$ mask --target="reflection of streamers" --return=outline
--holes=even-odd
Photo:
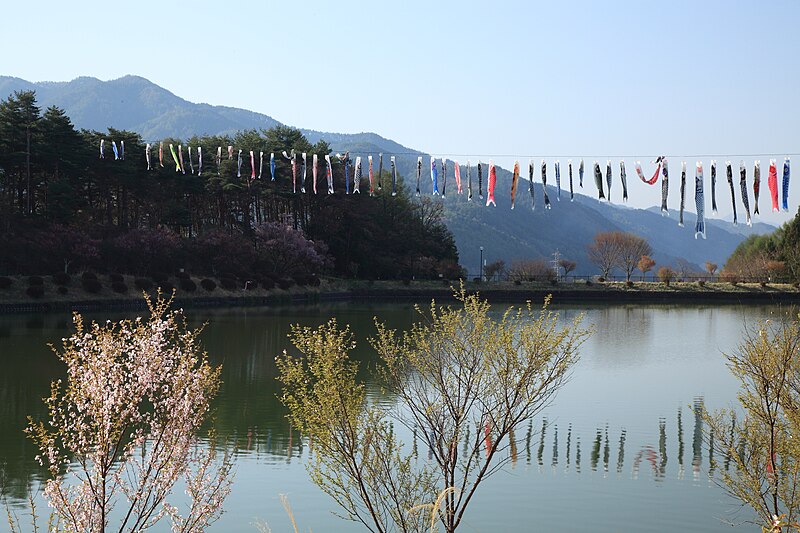
[[[510,453],[512,465],[512,467],[516,467],[518,455],[517,457],[517,445],[514,432],[512,427],[509,432],[510,449]]]
[[[540,435],[540,439],[539,446],[537,452],[537,462],[540,467],[543,465],[543,459],[542,461],[544,446],[544,442],[546,433],[547,425],[547,420],[545,417],[542,422],[542,427]]]
[[[620,434],[618,454],[617,461],[616,471],[618,474],[622,472],[623,468],[624,460],[624,449],[626,438],[626,430],[622,429]]]
[[[591,471],[596,471],[598,465],[600,453],[600,449],[602,442],[602,431],[599,429],[597,429],[590,458]]]
[[[558,464],[558,429],[557,424],[554,428],[554,436],[552,454],[551,466],[555,468]]]
[[[484,441],[486,454],[487,458],[490,457],[492,445],[491,437],[491,433],[490,422],[486,419],[484,426]]]

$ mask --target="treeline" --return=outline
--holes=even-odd
[[[751,235],[738,246],[726,262],[721,274],[726,278],[735,279],[765,281],[800,281],[800,209],[794,218],[770,234],[762,235]]]
[[[370,199],[364,160],[361,195],[345,195],[345,164],[333,156],[334,195],[328,195],[324,156],[332,152],[325,140],[312,145],[298,130],[288,127],[243,131],[231,136],[195,136],[188,140],[162,139],[153,143],[150,170],[146,169],[145,142],[137,133],[109,128],[107,132],[77,130],[63,111],[53,106],[41,112],[33,92],[16,92],[0,104],[0,274],[51,273],[55,270],[97,269],[139,274],[183,268],[204,269],[196,274],[249,276],[266,262],[278,262],[263,234],[275,234],[275,226],[292,228],[312,244],[308,248],[324,254],[331,271],[342,276],[367,278],[456,277],[461,275],[454,239],[443,222],[441,205],[427,200],[413,201],[400,180],[397,196],[391,196],[388,156],[382,176],[376,176],[382,187]],[[184,171],[176,171],[168,145],[183,145]],[[260,151],[265,153],[262,179],[251,179],[250,150],[254,151],[257,176]],[[302,152],[308,153],[306,194],[300,193],[300,158]],[[297,152],[297,194],[293,187],[291,164],[281,152]],[[319,156],[317,195],[312,193],[312,153]],[[112,140],[119,148],[124,141],[124,160],[116,160],[111,147]],[[276,180],[270,181],[269,154],[275,152]],[[203,148],[203,172],[199,175],[197,149]],[[163,143],[163,167],[158,160],[159,141]],[[298,266],[286,263],[272,267],[290,270]],[[223,155],[219,166],[216,161],[217,147],[222,147]],[[105,140],[105,157],[100,159],[100,140]],[[244,161],[239,169],[237,154],[241,148]],[[234,146],[234,156],[229,160],[227,146]],[[349,167],[351,184],[355,167],[351,160]],[[193,151],[190,166],[188,147]]]

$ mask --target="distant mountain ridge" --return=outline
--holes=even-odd
[[[504,259],[507,263],[520,258],[549,258],[557,248],[565,258],[578,261],[578,274],[594,274],[597,270],[586,258],[586,247],[596,232],[617,230],[634,232],[648,239],[654,249],[654,259],[660,264],[674,264],[680,257],[700,268],[707,259],[722,265],[735,248],[749,234],[771,232],[775,227],[757,222],[752,228],[708,219],[708,241],[693,239],[694,213],[685,213],[686,227],[678,227],[676,216],[662,217],[657,208],[635,209],[620,207],[576,193],[576,202],[569,202],[568,193],[562,191],[562,201],[556,200],[556,188],[547,187],[554,208],[546,211],[542,204],[541,183],[536,184],[537,207],[532,211],[526,180],[520,180],[516,210],[510,210],[510,172],[498,168],[498,208],[488,208],[480,204],[485,201],[477,197],[476,183],[474,203],[469,204],[464,195],[450,194],[444,201],[446,220],[455,237],[462,263],[474,275],[478,270],[480,245],[485,247],[485,258],[489,260]],[[81,77],[69,82],[30,82],[14,77],[0,76],[0,98],[5,98],[15,91],[34,90],[41,108],[55,105],[65,110],[77,128],[105,131],[109,127],[134,131],[150,141],[168,137],[187,139],[194,135],[232,134],[242,130],[269,128],[283,124],[268,115],[237,108],[189,102],[142,77],[129,75],[115,80],[103,81],[90,77]],[[383,169],[390,170],[389,156],[396,155],[398,171],[412,191],[415,186],[417,157],[428,155],[372,133],[344,134],[301,129],[310,142],[327,141],[334,152],[384,153]],[[429,160],[427,156],[423,164],[424,191],[430,191]],[[455,186],[450,165],[450,190],[454,192]]]

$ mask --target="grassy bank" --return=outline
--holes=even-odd
[[[465,287],[471,291],[479,291],[490,300],[503,301],[541,300],[550,293],[556,302],[670,302],[679,301],[800,303],[800,290],[790,284],[733,284],[725,282],[674,282],[669,285],[655,282],[636,282],[630,285],[622,282],[584,283],[489,282],[485,283],[468,282]],[[170,293],[175,286],[176,302],[183,307],[210,307],[268,305],[338,300],[427,301],[431,299],[444,300],[453,296],[451,287],[459,282],[433,281],[413,281],[406,283],[394,281],[322,280],[318,286],[298,286],[266,288],[258,284],[224,288],[219,280],[214,280],[214,288],[204,288],[202,279],[189,277],[189,285],[175,277],[154,285],[145,292],[155,295],[157,285],[162,285]],[[140,308],[144,306],[142,292],[133,276],[124,276],[115,282],[98,275],[97,283],[88,289],[79,277],[58,285],[50,276],[41,278],[41,290],[31,290],[31,281],[27,276],[12,277],[9,287],[0,288],[0,313],[58,310],[84,310],[110,308]]]

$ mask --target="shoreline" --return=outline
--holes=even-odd
[[[620,282],[608,282],[591,284],[563,283],[559,284],[524,282],[519,285],[509,282],[464,282],[464,288],[469,292],[478,292],[489,301],[510,302],[541,301],[550,294],[556,303],[640,303],[645,304],[690,303],[737,304],[749,303],[800,304],[800,290],[789,284],[733,284],[722,282],[710,282],[702,286],[695,282],[675,282],[668,286],[655,282],[635,282],[631,288]],[[458,282],[413,281],[408,285],[395,281],[326,281],[319,287],[293,287],[287,290],[276,289],[268,290],[261,289],[228,291],[220,288],[212,292],[199,290],[190,294],[180,290],[175,293],[175,305],[185,308],[232,307],[244,307],[309,304],[321,302],[398,301],[411,302],[448,301],[453,299],[453,287],[458,287]],[[76,294],[62,295],[46,289],[45,295],[53,297],[31,298],[22,291],[0,290],[0,314],[75,311],[79,312],[127,309],[146,309],[146,304],[141,292],[133,290],[125,294],[117,294],[107,290],[100,294],[89,294],[74,288]],[[18,277],[18,285],[22,286],[23,277]],[[148,291],[152,297],[156,291]]]

